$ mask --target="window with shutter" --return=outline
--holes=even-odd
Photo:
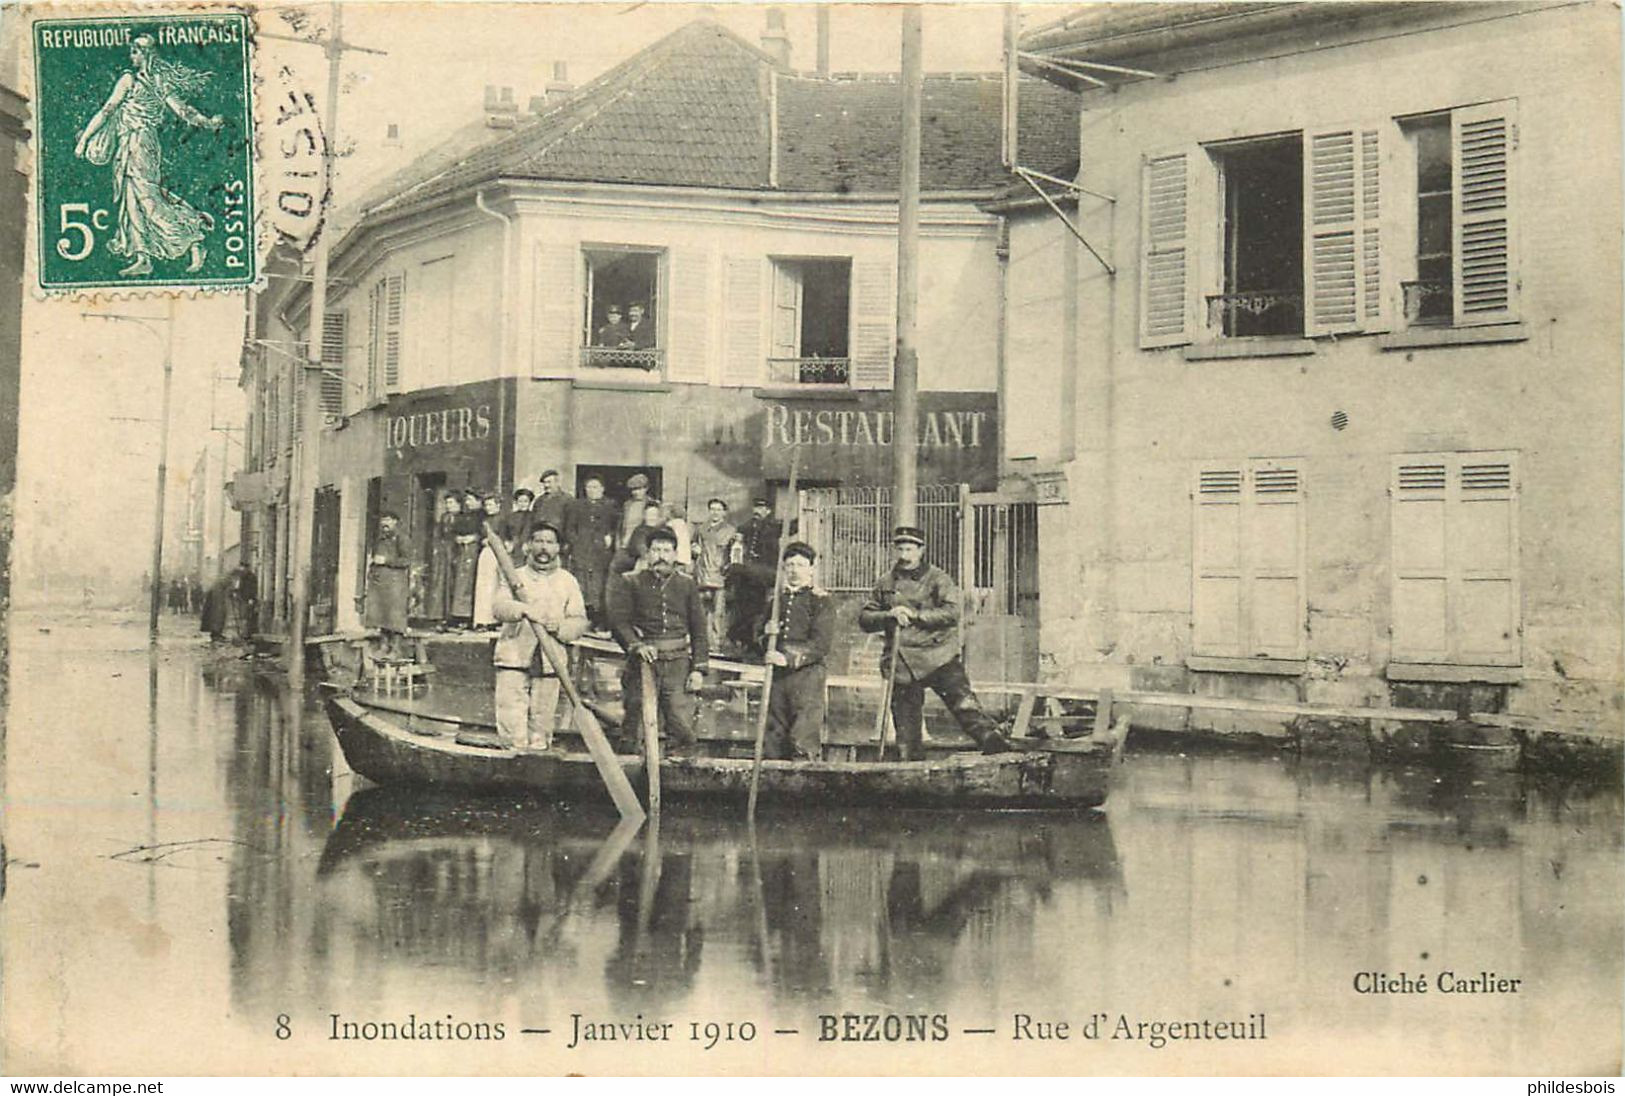
[[[1305,600],[1302,490],[1298,462],[1256,458],[1250,461],[1199,466],[1194,487],[1192,653],[1200,656],[1291,659],[1305,657]]]
[[[761,382],[763,371],[762,320],[763,259],[746,256],[728,256],[724,263],[724,343],[723,384],[734,386],[758,386]]]
[[[769,383],[777,385],[847,386],[852,379],[852,365],[848,330],[851,317],[851,261],[843,258],[776,259],[772,260],[773,284],[770,326]]]
[[[1188,286],[1191,275],[1188,259],[1188,169],[1189,153],[1181,152],[1145,160],[1142,185],[1141,347],[1150,348],[1184,344],[1192,341]]]
[[[1311,335],[1380,330],[1385,316],[1381,286],[1381,202],[1383,154],[1380,125],[1323,127],[1307,131],[1304,167],[1305,210],[1306,332]]]
[[[595,247],[582,250],[586,279],[585,320],[580,331],[580,364],[602,377],[642,379],[646,374],[662,375],[671,338],[679,332],[675,318],[662,316],[661,283],[665,254],[655,249],[626,247]],[[703,379],[706,329],[703,321],[706,273],[704,252],[686,250],[680,260],[688,287],[682,303],[685,311],[680,338],[685,340],[685,353],[697,361]],[[661,324],[668,326],[662,337]]]
[[[892,386],[895,342],[895,258],[858,258],[852,263],[851,284],[853,322],[851,384],[856,388],[888,389]]]
[[[326,312],[324,319],[321,346],[322,363],[321,382],[321,408],[325,419],[331,422],[342,417],[345,412],[345,362],[348,312],[340,310]]]
[[[385,295],[385,281],[379,278],[372,286],[369,292],[369,317],[367,373],[362,406],[371,407],[381,401],[384,393],[383,376],[384,349],[386,340],[384,299]]]
[[[1516,462],[1513,452],[1406,454],[1395,458],[1391,485],[1392,661],[1407,663],[1442,663],[1489,666],[1513,666],[1521,664],[1521,612],[1519,587]]]

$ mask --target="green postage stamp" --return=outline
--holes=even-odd
[[[38,286],[47,291],[103,287],[162,288],[234,287],[252,285],[257,277],[249,18],[241,13],[149,14],[136,10],[125,16],[38,20],[33,29],[37,131]]]

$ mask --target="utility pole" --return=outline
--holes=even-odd
[[[294,493],[289,548],[292,579],[292,606],[286,655],[290,686],[302,687],[306,630],[309,612],[310,560],[313,543],[314,495],[319,475],[319,451],[322,426],[320,396],[323,365],[322,352],[332,227],[325,225],[313,248],[310,304],[307,314],[307,355],[301,366],[299,393],[302,426],[293,479]],[[338,145],[338,101],[343,53],[350,51],[382,53],[344,41],[342,4],[331,3],[331,27],[325,40],[320,42],[327,60],[327,95],[323,116],[324,164],[328,201],[331,205]]]
[[[901,50],[902,126],[900,149],[900,187],[898,221],[897,327],[894,372],[894,418],[893,441],[894,475],[894,524],[917,525],[918,356],[916,347],[917,321],[921,130],[923,87],[921,7],[911,4],[902,9]]]

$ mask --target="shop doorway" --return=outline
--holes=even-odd
[[[441,510],[441,499],[446,490],[447,476],[444,472],[416,473],[413,478],[414,488],[409,501],[409,513],[401,516],[408,531],[414,559],[419,564],[409,584],[409,616],[438,621],[444,617],[444,545],[437,545],[437,520]]]
[[[584,484],[588,477],[596,476],[604,483],[606,497],[622,503],[631,496],[625,482],[633,475],[640,473],[649,479],[649,497],[665,501],[662,469],[657,466],[633,466],[578,464],[575,471],[576,497],[585,497]]]
[[[318,635],[331,634],[336,628],[336,599],[339,559],[341,496],[338,487],[325,486],[317,489],[314,500],[310,603],[310,628]]]

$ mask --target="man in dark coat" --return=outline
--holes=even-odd
[[[566,523],[566,514],[572,500],[562,489],[559,471],[549,468],[540,475],[541,491],[532,504],[532,524],[543,523],[551,525],[562,532]]]
[[[230,578],[230,599],[232,612],[235,619],[240,640],[247,643],[257,631],[258,584],[256,575],[245,560],[238,565]]]
[[[407,547],[398,531],[399,517],[391,511],[380,516],[380,526],[369,561],[364,598],[364,626],[378,629],[381,634],[379,652],[388,657],[399,657],[402,637],[407,629],[408,585],[411,561]]]
[[[605,496],[602,479],[595,475],[586,477],[583,483],[585,497],[572,500],[566,509],[563,533],[567,555],[567,568],[577,578],[592,626],[597,629],[604,627],[603,603],[605,583],[619,530],[620,507]]]
[[[652,665],[661,729],[674,746],[686,747],[696,742],[692,722],[693,696],[700,691],[709,656],[705,613],[696,582],[675,567],[676,536],[668,527],[653,530],[648,539],[648,562],[644,569],[610,579],[606,596],[611,630],[628,655],[621,680],[625,717],[621,733],[628,742],[640,742],[643,709],[642,664]]]
[[[758,638],[767,615],[767,607],[776,571],[782,524],[770,517],[771,510],[767,498],[754,499],[752,516],[740,527],[732,564],[727,573],[726,602],[730,613],[729,638],[742,652],[759,652]]]
[[[773,677],[765,744],[767,757],[821,759],[826,702],[826,662],[833,644],[836,621],[835,605],[827,592],[813,586],[813,568],[817,552],[805,542],[797,541],[786,546],[776,648],[765,656]],[[766,631],[771,637],[774,626],[770,620]]]
[[[1007,752],[1012,748],[981,707],[972,690],[961,657],[958,628],[961,605],[960,591],[947,573],[924,560],[924,532],[915,526],[898,526],[893,535],[897,561],[891,571],[881,577],[858,617],[862,631],[887,633],[881,666],[883,675],[891,664],[891,647],[898,646],[890,707],[903,760],[923,759],[923,691],[928,687],[938,694],[962,730],[987,753]]]
[[[645,305],[635,302],[628,306],[627,338],[630,342],[632,350],[646,350],[655,348],[657,343],[653,319],[646,316]]]

